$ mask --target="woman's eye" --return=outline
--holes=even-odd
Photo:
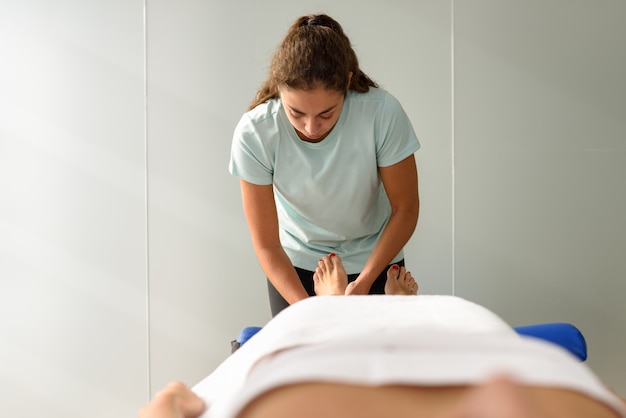
[[[332,114],[325,114],[321,115],[316,116],[321,119],[326,120],[330,119],[332,116]],[[291,113],[291,117],[294,119],[298,119],[302,117],[303,115],[304,114],[295,113]]]

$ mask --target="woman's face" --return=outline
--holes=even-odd
[[[345,98],[344,93],[335,90],[331,90],[321,87],[305,90],[286,87],[280,87],[280,97],[288,119],[295,129],[298,135],[303,141],[312,142],[320,142],[328,135],[335,125],[340,116]]]

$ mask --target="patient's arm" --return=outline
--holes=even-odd
[[[204,401],[200,398],[185,385],[178,382],[172,382],[164,389],[155,395],[153,399],[139,411],[139,418],[196,418],[200,416],[205,408]]]

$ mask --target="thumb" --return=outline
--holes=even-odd
[[[353,293],[353,292],[357,286],[356,282],[354,281],[349,283],[348,284],[345,290],[345,295],[349,295]]]

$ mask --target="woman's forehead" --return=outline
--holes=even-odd
[[[304,113],[312,112],[321,113],[334,107],[342,103],[344,99],[344,94],[335,90],[319,87],[312,89],[296,89],[285,87],[280,89],[280,96],[283,103],[289,107]]]

